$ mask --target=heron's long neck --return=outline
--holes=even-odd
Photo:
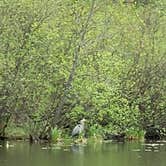
[[[84,122],[81,122],[82,127],[84,128]]]

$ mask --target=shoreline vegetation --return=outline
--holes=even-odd
[[[0,2],[0,139],[28,139],[33,142],[37,142],[43,140],[57,141],[70,139],[71,132],[81,119],[85,118],[87,122],[85,125],[85,138],[97,140],[158,140],[166,138],[166,56],[165,52],[166,40],[166,17],[165,12],[166,4],[165,0],[70,0],[42,0],[42,2],[31,0],[6,0]]]
[[[23,128],[11,127],[6,130],[6,135],[0,137],[0,140],[16,140],[14,141],[21,140],[28,141],[32,143],[42,143],[47,142],[65,145],[66,144],[72,143],[79,144],[94,143],[100,142],[100,143],[104,142],[108,142],[112,141],[119,142],[133,141],[150,142],[148,141],[157,142],[163,140],[165,140],[166,137],[163,135],[164,136],[159,135],[159,133],[154,130],[153,131],[152,133],[146,133],[142,131],[140,132],[138,132],[132,135],[127,135],[124,133],[112,134],[114,133],[106,133],[101,135],[101,133],[95,133],[95,132],[91,135],[84,135],[80,134],[79,136],[73,137],[69,134],[68,134],[57,128],[52,129],[50,134],[50,138],[49,139],[41,138],[32,138],[32,136],[27,134]],[[145,135],[149,134],[148,135],[148,136]]]

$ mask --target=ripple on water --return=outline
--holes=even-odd
[[[145,152],[151,152],[153,150],[149,149],[145,149]]]
[[[67,151],[66,152],[70,151],[70,149],[63,149],[63,151]]]
[[[140,152],[142,150],[140,149],[132,149],[132,151],[136,152]]]

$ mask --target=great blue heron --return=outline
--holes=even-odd
[[[73,130],[72,133],[72,137],[78,135],[79,135],[84,132],[84,125],[86,124],[84,124],[86,120],[84,119],[83,118],[80,122],[80,124],[76,125]]]

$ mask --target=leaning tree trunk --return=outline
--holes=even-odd
[[[0,117],[0,139],[4,139],[5,137],[5,130],[7,126],[10,119],[10,115],[8,114],[9,115],[5,115],[1,114]]]
[[[59,102],[53,113],[54,115],[53,121],[53,125],[57,125],[60,121],[61,118],[60,117],[63,112],[63,108],[66,98],[67,95],[70,89],[72,83],[74,79],[75,74],[77,69],[77,65],[79,60],[80,53],[83,42],[84,44],[86,33],[87,35],[87,30],[91,19],[93,15],[94,11],[95,4],[95,0],[93,0],[91,4],[91,7],[88,15],[86,21],[85,19],[85,23],[80,31],[79,36],[79,40],[74,50],[73,55],[73,61],[70,73],[66,83],[65,83],[64,87],[64,91],[62,97],[61,97]]]

